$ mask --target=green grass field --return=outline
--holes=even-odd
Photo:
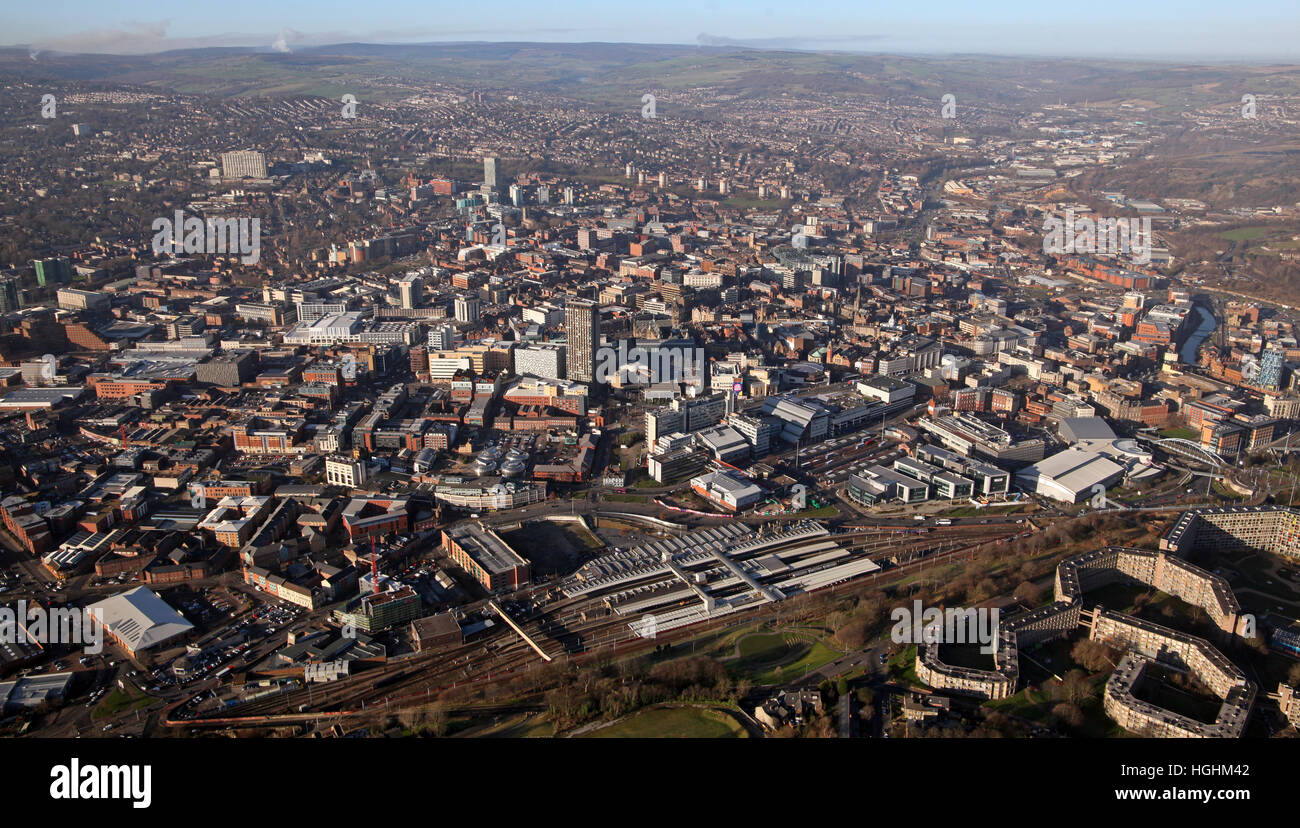
[[[640,711],[616,723],[584,734],[583,738],[745,738],[747,734],[743,727],[728,713],[708,708],[694,707],[658,707]]]
[[[531,713],[521,715],[503,722],[500,725],[477,734],[483,738],[554,738],[554,725],[545,713]]]
[[[833,505],[828,505],[817,509],[809,509],[798,513],[798,516],[804,518],[828,518],[838,515],[838,509]]]
[[[143,709],[149,707],[155,700],[150,697],[131,690],[114,689],[97,705],[92,715],[93,719],[108,718],[133,709]]]
[[[986,701],[984,706],[995,710],[1035,721],[1044,721],[1052,703],[1051,694],[1044,690],[1033,691],[1029,688],[1024,688],[1015,694],[1005,699]]]
[[[1267,236],[1270,232],[1270,228],[1262,226],[1248,226],[1218,233],[1216,237],[1231,241],[1244,241],[1258,239]]]
[[[656,488],[676,485],[689,479],[689,477],[681,478],[677,480],[671,480],[660,482],[651,477],[645,477],[635,481],[633,485],[636,488]]]
[[[796,635],[785,633],[757,633],[740,638],[738,646],[738,657],[726,663],[734,676],[747,678],[756,684],[776,684],[800,678],[807,672],[836,659],[840,654],[812,636]]]
[[[910,685],[923,686],[923,682],[920,681],[915,672],[915,665],[917,654],[917,645],[910,645],[889,657],[887,665],[889,674],[893,680]]]

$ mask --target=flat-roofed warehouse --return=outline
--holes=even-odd
[[[531,565],[492,530],[474,521],[446,528],[443,534],[444,544],[454,561],[472,575],[490,591],[505,588],[516,589],[528,583],[531,578]]]
[[[74,672],[64,672],[21,677],[15,680],[0,682],[0,712],[6,713],[37,708],[43,703],[64,700],[74,677]]]
[[[0,398],[0,409],[18,409],[41,408],[49,409],[77,400],[86,390],[81,386],[69,386],[67,387],[52,387],[18,388]]]
[[[458,645],[464,642],[464,633],[452,612],[443,612],[413,621],[410,626],[412,647],[418,652],[448,646]]]
[[[194,628],[192,624],[147,587],[142,586],[87,606],[93,617],[100,618],[106,635],[132,654],[151,648],[186,634]]]

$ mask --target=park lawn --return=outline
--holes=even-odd
[[[924,686],[916,674],[915,669],[915,664],[917,656],[917,646],[913,644],[890,656],[887,663],[889,674],[894,680],[913,686]]]
[[[97,705],[92,715],[93,719],[108,718],[135,709],[143,709],[152,705],[156,699],[130,690],[114,689]]]
[[[1270,233],[1270,228],[1265,226],[1247,226],[1217,233],[1217,237],[1230,241],[1245,241],[1258,239],[1266,236]]]
[[[754,664],[776,662],[789,653],[794,645],[779,633],[757,633],[746,637],[738,644],[738,650],[742,661]]]
[[[639,711],[611,725],[583,734],[582,738],[744,738],[748,735],[744,729],[731,715],[714,709],[698,707],[657,707]]]
[[[744,209],[777,208],[781,206],[782,202],[777,199],[760,200],[755,197],[749,197],[736,195],[726,199],[722,202],[730,207]]]
[[[1216,480],[1213,484],[1215,492],[1226,498],[1236,500],[1247,500],[1249,496],[1241,494],[1226,486],[1220,481]]]
[[[818,668],[840,657],[842,653],[832,649],[819,640],[814,642],[809,650],[801,657],[792,663],[777,667],[769,671],[754,676],[753,681],[760,684],[773,684],[788,680],[802,678],[805,673]]]
[[[837,680],[841,678],[850,681],[865,677],[871,672],[871,665],[862,665],[838,674],[835,677]]]
[[[803,518],[828,518],[837,516],[839,513],[838,509],[833,505],[827,505],[817,509],[810,509],[799,512],[797,516]]]
[[[841,655],[818,639],[807,636],[775,632],[750,635],[740,640],[738,645],[739,657],[727,664],[730,669],[737,677],[746,677],[756,684],[775,684],[802,677],[805,673],[832,661]]]
[[[736,652],[736,642],[740,639],[763,628],[762,622],[756,622],[730,630],[724,630],[704,635],[695,639],[696,645],[692,648],[689,641],[685,642],[687,652],[709,652],[705,647],[712,647],[710,655],[715,658],[727,659],[734,656]]]
[[[485,738],[553,738],[555,734],[553,723],[545,713],[528,713],[510,720],[478,735]]]
[[[1011,715],[1041,722],[1047,720],[1047,712],[1053,703],[1050,692],[1041,689],[1036,692],[1027,687],[1004,699],[986,701],[983,706]]]

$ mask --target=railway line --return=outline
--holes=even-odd
[[[375,667],[338,682],[301,687],[238,704],[222,714],[176,719],[165,717],[164,724],[171,727],[272,726],[370,714],[381,707],[393,710],[432,700],[446,690],[468,686],[480,686],[522,676],[543,665],[537,653],[514,632],[503,629],[494,636],[431,653],[418,654]],[[996,540],[1031,533],[1012,523],[947,527],[923,534],[909,534],[915,530],[886,528],[845,532],[828,536],[865,558],[887,552],[897,564],[816,590],[846,588],[858,590],[905,575],[926,566],[969,559],[977,548]],[[596,657],[611,657],[651,646],[651,639],[641,637],[628,626],[628,617],[609,613],[600,596],[560,597],[539,613],[515,622],[554,658],[567,653],[580,663]],[[654,644],[669,644],[718,629],[747,624],[771,610],[771,604],[764,604],[655,635]]]

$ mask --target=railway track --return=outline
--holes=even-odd
[[[373,668],[343,681],[299,688],[237,705],[224,715],[175,720],[167,718],[163,724],[183,727],[280,725],[317,719],[371,714],[381,706],[391,710],[434,699],[445,690],[469,686],[481,686],[525,675],[542,664],[536,653],[512,631],[503,630],[491,638],[432,653],[420,654]],[[828,536],[864,555],[888,551],[894,557],[916,556],[911,560],[808,593],[844,587],[855,592],[940,562],[947,563],[971,559],[977,548],[998,539],[1033,532],[1013,523],[947,527],[927,534],[910,536],[901,544],[898,529],[861,530]],[[537,641],[560,645],[553,655],[567,653],[579,664],[598,657],[620,655],[652,646],[652,642],[629,629],[627,616],[607,615],[599,597],[560,598],[543,613],[520,624]],[[770,611],[770,603],[755,608],[688,625],[654,637],[654,646],[689,639],[714,630],[745,624]],[[574,624],[559,639],[542,631],[543,620],[562,610],[575,614],[585,610],[596,612],[595,617]]]

